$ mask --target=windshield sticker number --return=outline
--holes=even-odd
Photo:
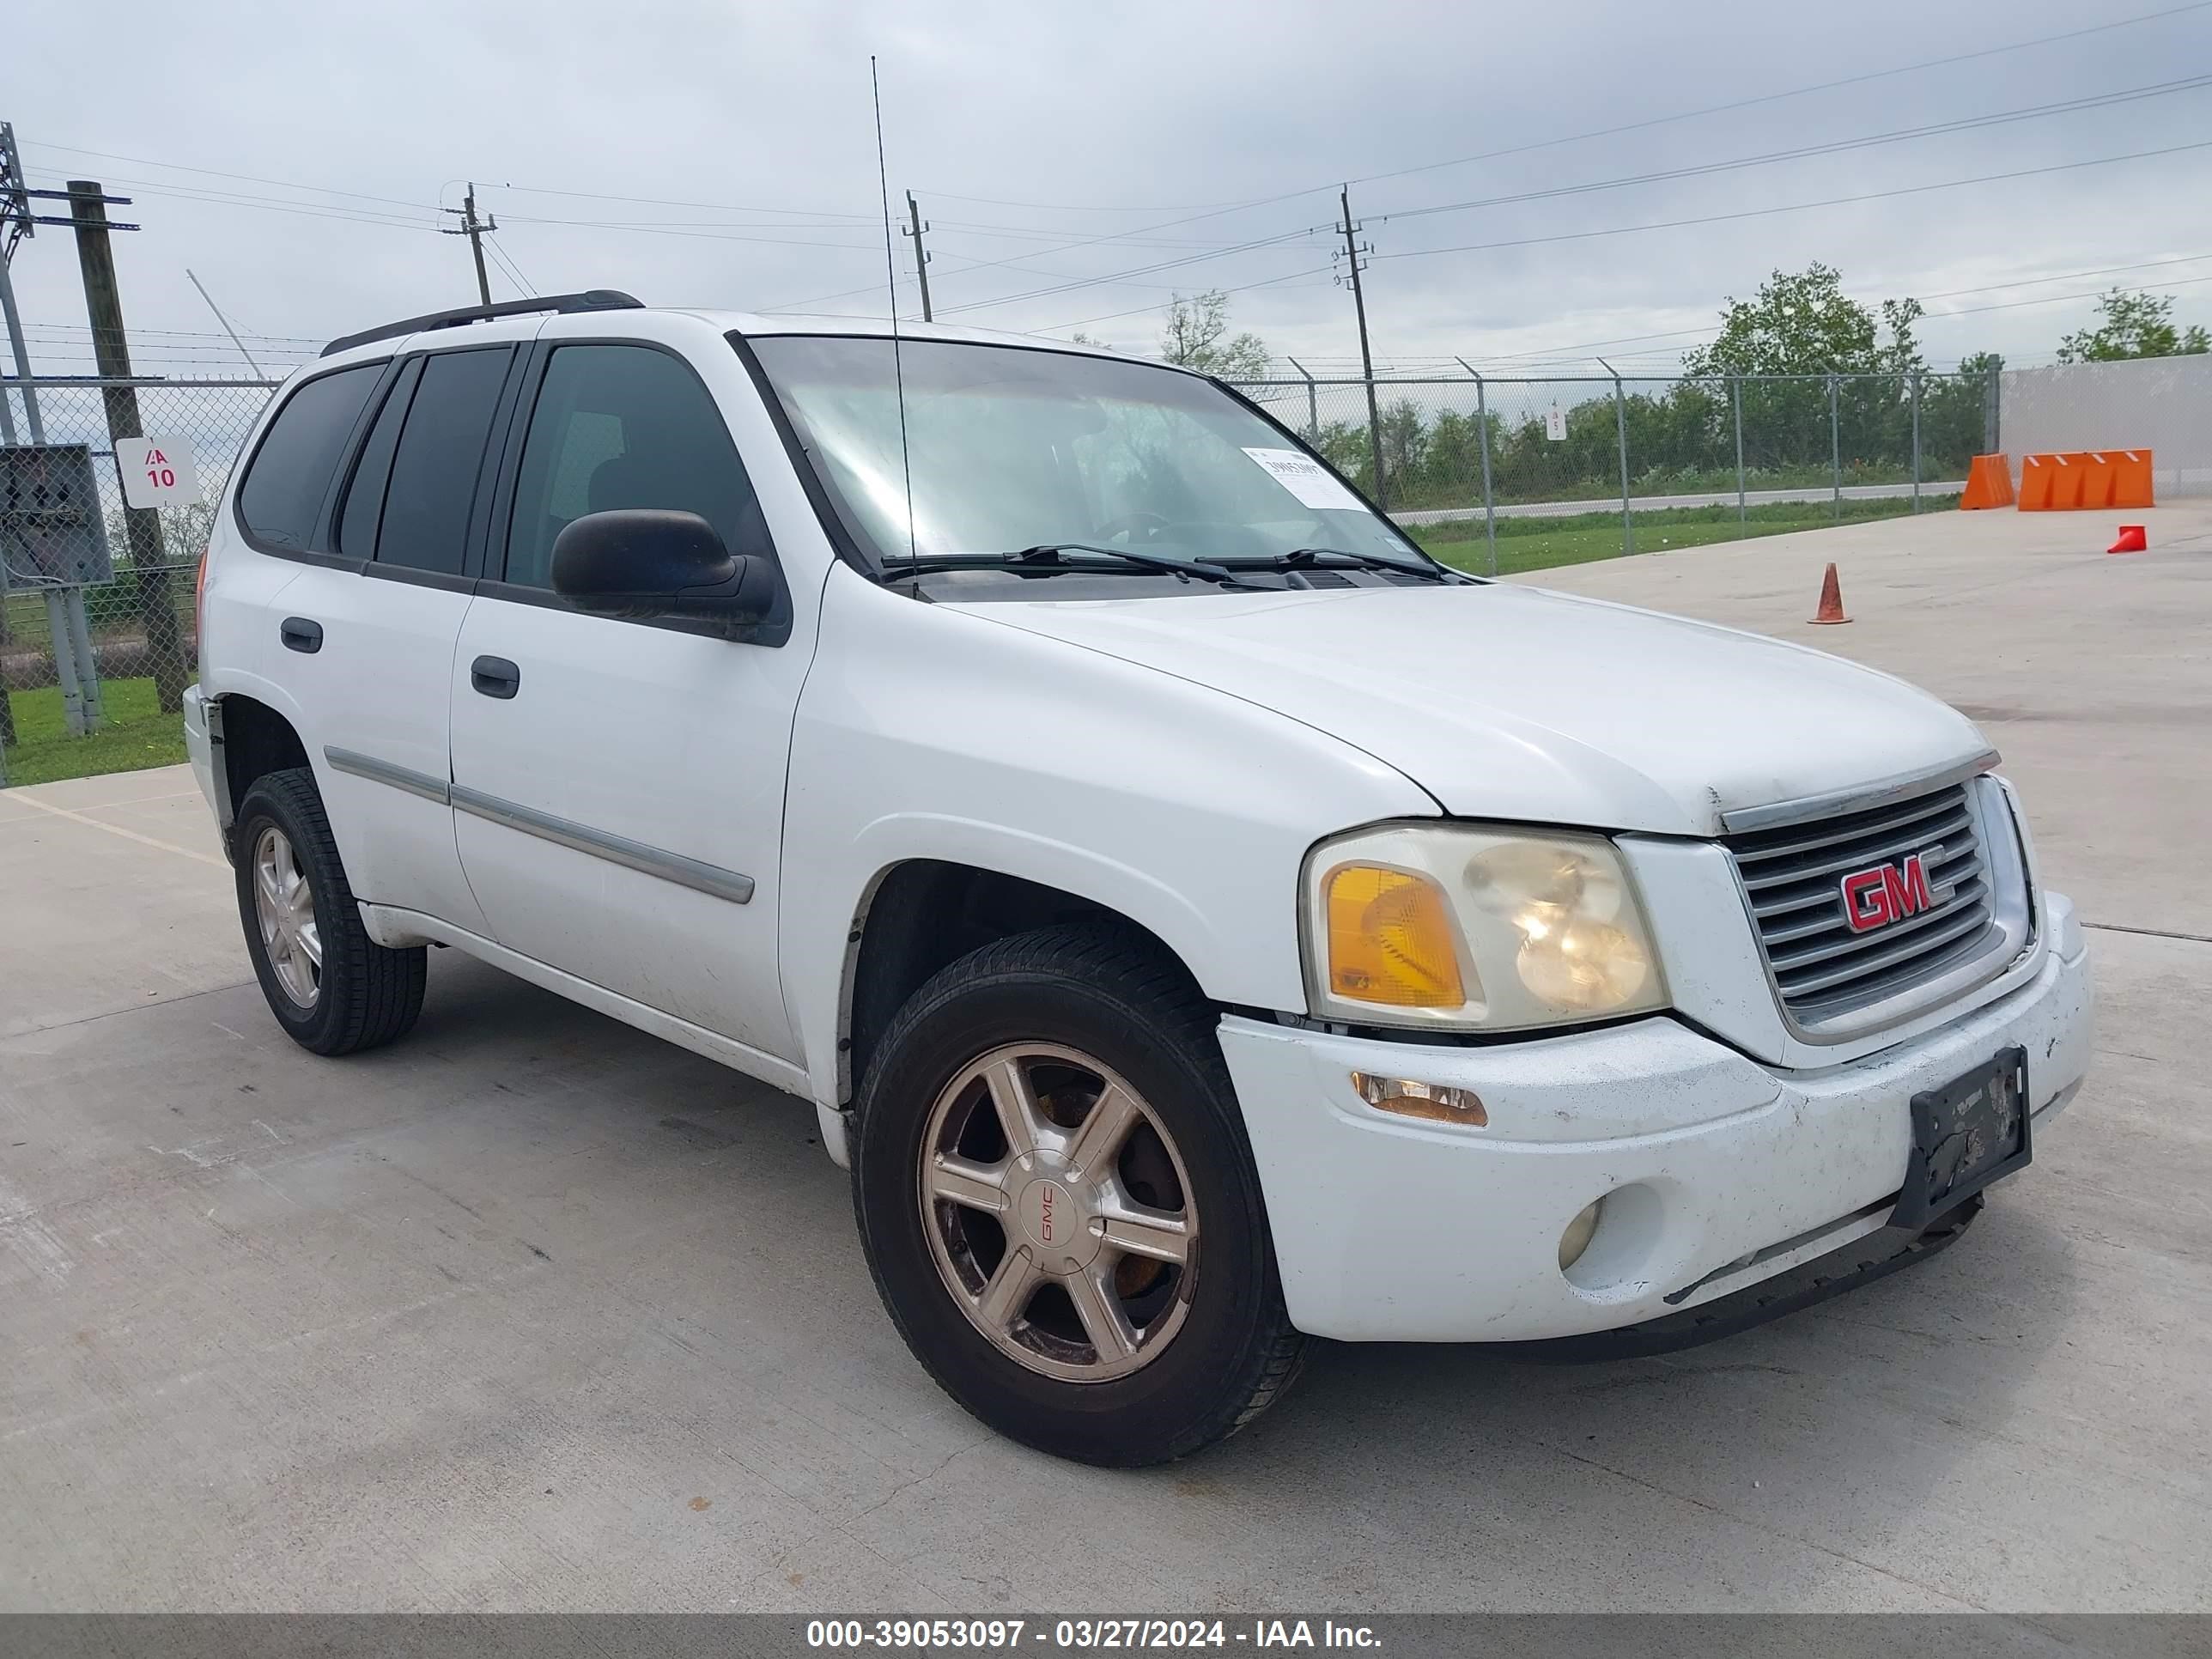
[[[1243,453],[1292,494],[1301,504],[1310,508],[1364,511],[1362,502],[1342,483],[1314,459],[1292,449],[1247,447]]]

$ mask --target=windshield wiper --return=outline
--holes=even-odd
[[[1036,544],[1012,553],[947,556],[895,562],[890,568],[898,575],[920,574],[958,569],[1059,568],[1075,571],[1082,567],[1062,563],[1063,553],[1078,553],[1113,557],[1144,568],[1213,581],[1221,586],[1243,588],[1256,587],[1222,565],[1136,550],[1079,543]]]
[[[1260,568],[1285,572],[1309,568],[1329,568],[1323,561],[1347,562],[1353,567],[1376,571],[1412,575],[1434,581],[1455,581],[1455,573],[1437,565],[1413,563],[1376,555],[1331,548],[1302,548],[1259,562]]]

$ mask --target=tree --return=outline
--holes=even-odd
[[[1256,380],[1267,377],[1270,353],[1262,338],[1249,331],[1230,336],[1227,293],[1218,289],[1190,296],[1175,294],[1159,343],[1164,361],[1229,380]]]
[[[1842,293],[1840,273],[1817,261],[1801,273],[1774,272],[1751,301],[1729,297],[1722,313],[1722,330],[1716,340],[1684,354],[1684,369],[1691,375],[1905,373],[1923,367],[1911,325],[1923,313],[1918,301],[1910,298],[1884,301],[1878,314]]]
[[[2187,355],[2203,355],[2212,349],[2212,337],[2201,325],[2178,331],[2172,319],[2174,299],[2116,287],[2097,301],[2100,324],[2063,337],[2057,352],[2060,363],[2106,362]]]

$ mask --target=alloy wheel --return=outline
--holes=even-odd
[[[264,830],[256,842],[252,860],[252,885],[260,940],[278,985],[289,1000],[303,1009],[313,1009],[319,994],[324,957],[311,886],[287,835],[272,825]]]
[[[925,1129],[919,1173],[924,1225],[941,1279],[973,1326],[1001,1352],[1030,1370],[1064,1381],[1100,1383],[1128,1375],[1156,1358],[1184,1324],[1198,1267],[1199,1218],[1181,1154],[1160,1119],[1131,1086],[1102,1062],[1072,1048],[1038,1042],[1000,1046],[969,1063],[938,1095]]]

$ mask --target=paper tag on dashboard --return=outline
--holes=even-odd
[[[1243,452],[1305,506],[1312,508],[1364,511],[1364,504],[1328,471],[1310,457],[1292,449],[1246,447]]]

